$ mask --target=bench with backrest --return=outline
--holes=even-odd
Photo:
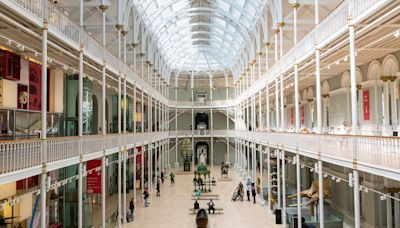
[[[190,208],[189,209],[190,214],[197,214],[197,213],[201,208],[198,209]],[[223,212],[223,208],[215,208],[215,214],[222,214]],[[204,208],[207,212],[208,214],[208,208]]]
[[[201,193],[200,196],[207,197],[216,197],[216,198],[221,196],[218,194],[203,193]],[[192,194],[191,197],[198,197],[194,194]]]
[[[211,197],[205,196],[202,196],[198,197],[192,197],[191,200],[209,200],[207,201],[212,200],[219,200],[219,197]]]

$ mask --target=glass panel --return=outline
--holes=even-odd
[[[0,125],[1,129],[0,136],[0,140],[10,140],[14,138],[14,132],[15,134],[14,127],[14,110],[10,110],[0,109]]]

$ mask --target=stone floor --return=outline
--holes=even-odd
[[[143,203],[139,198],[136,210],[135,220],[123,226],[125,227],[152,228],[179,227],[188,228],[195,227],[195,215],[189,214],[189,208],[192,208],[194,201],[192,201],[190,195],[193,194],[192,174],[184,175],[180,174],[176,176],[176,186],[171,186],[168,179],[161,187],[161,196],[157,198],[155,190],[151,194],[149,207],[144,207]],[[262,207],[258,197],[256,205],[247,201],[231,202],[232,194],[240,179],[230,172],[232,181],[219,181],[216,174],[217,186],[212,187],[212,194],[220,194],[220,199],[215,201],[216,207],[223,207],[223,214],[210,215],[208,228],[228,227],[232,228],[239,227],[283,227],[274,224],[275,220],[273,214],[268,211],[266,207]],[[199,201],[201,207],[206,207],[206,201]],[[219,170],[215,169],[215,173],[219,175]]]

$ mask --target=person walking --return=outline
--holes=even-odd
[[[174,173],[172,171],[170,174],[171,187],[173,185],[175,185],[174,177],[175,177]]]
[[[247,199],[247,201],[250,201],[250,192],[251,188],[250,184],[250,180],[248,178],[246,185]]]
[[[157,183],[156,188],[157,192],[157,196],[160,196],[160,178],[157,178]]]
[[[129,208],[131,212],[132,217],[134,215],[134,211],[135,207],[134,202],[132,197],[129,204]]]
[[[164,171],[162,171],[161,174],[161,180],[163,184],[164,182]]]
[[[256,204],[256,193],[255,184],[253,183],[251,184],[251,188],[253,199],[253,203]]]
[[[148,203],[149,199],[149,194],[148,189],[146,186],[144,193],[143,191],[144,199],[144,203],[145,207],[148,207],[149,201]]]
[[[243,189],[244,187],[241,181],[239,183],[239,194],[241,195],[239,195],[241,199],[242,202],[243,200],[243,191],[244,193]]]

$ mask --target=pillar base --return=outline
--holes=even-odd
[[[175,162],[174,166],[177,170],[179,167],[179,162]]]

